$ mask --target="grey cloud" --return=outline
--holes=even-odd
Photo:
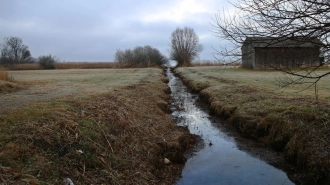
[[[76,0],[64,1],[52,1],[36,0],[26,1],[14,0],[8,1],[2,0],[0,11],[0,44],[3,37],[15,36],[22,37],[24,44],[29,46],[31,53],[34,57],[50,54],[55,55],[61,59],[67,61],[113,61],[115,53],[117,49],[125,49],[148,45],[157,48],[165,55],[167,55],[170,34],[178,27],[188,26],[194,28],[198,35],[207,35],[209,36],[199,39],[204,46],[204,50],[201,54],[200,59],[212,59],[212,45],[216,47],[218,43],[217,38],[212,36],[210,23],[215,12],[197,14],[188,21],[181,22],[161,21],[147,23],[140,19],[141,12],[152,12],[154,7],[169,6],[176,1],[140,1],[126,0],[122,1],[116,0],[80,1]]]

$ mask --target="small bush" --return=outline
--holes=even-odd
[[[55,64],[57,61],[55,57],[50,55],[46,56],[41,56],[38,58],[38,62],[41,67],[41,68],[46,69],[55,69]]]

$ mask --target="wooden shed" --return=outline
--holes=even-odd
[[[324,45],[320,40],[316,38],[294,37],[278,38],[270,37],[247,37],[243,44],[241,48],[242,52],[242,66],[245,68],[257,69],[276,68],[294,68],[304,66],[316,66],[320,65],[320,48]]]

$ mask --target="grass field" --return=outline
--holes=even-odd
[[[148,75],[154,75],[159,73],[159,69],[154,68],[142,69],[138,69],[130,68],[128,69],[85,69],[83,70],[79,69],[57,70],[36,70],[14,71],[8,71],[9,75],[10,75],[17,81],[29,84],[38,83],[60,84],[64,85],[73,86],[77,88],[81,91],[80,95],[84,95],[87,93],[88,95],[95,94],[103,93],[114,90],[119,87],[131,85],[138,83],[145,78],[148,78]]]
[[[242,68],[234,67],[212,67],[200,67],[182,68],[177,70],[182,72],[194,79],[201,84],[213,86],[213,85],[217,85],[218,81],[222,79],[230,80],[238,84],[255,87],[264,90],[285,96],[300,97],[298,96],[310,97],[314,97],[315,91],[314,87],[306,89],[311,83],[293,85],[286,87],[281,87],[281,79],[285,78],[284,74],[281,72],[273,70],[251,70]],[[329,83],[330,79],[330,76],[326,76],[318,82],[318,93],[321,98],[330,100],[330,87]],[[329,72],[329,69],[323,69],[318,71],[318,73]]]
[[[330,184],[330,178],[328,174],[330,173],[330,150],[329,146],[330,140],[330,111],[329,107],[330,93],[329,85],[330,75],[324,78],[318,83],[319,101],[316,101],[313,88],[302,91],[303,85],[290,86],[284,89],[278,87],[277,83],[277,79],[283,77],[281,73],[276,71],[258,70],[249,70],[238,68],[204,67],[191,67],[187,68],[176,68],[175,72],[182,77],[185,83],[198,93],[201,99],[208,103],[211,113],[215,114],[223,119],[239,131],[243,136],[257,140],[279,152],[283,152],[286,160],[296,167],[296,172],[302,174],[301,176],[305,184]],[[323,70],[318,72],[328,72]]]
[[[146,69],[91,70],[9,71],[15,80],[27,86],[25,90],[12,93],[2,94],[2,96],[13,96],[15,100],[20,99],[25,100],[31,97],[48,96],[59,88],[79,89],[72,94],[30,103],[22,107],[18,102],[15,108],[7,110],[0,114],[0,184],[63,184],[64,179],[69,178],[76,184],[173,184],[180,174],[185,160],[184,151],[195,143],[194,138],[186,129],[178,127],[168,114],[169,90],[162,69],[156,68],[144,68]],[[170,159],[171,165],[164,165],[164,158]],[[42,92],[32,93],[34,88],[41,88]]]

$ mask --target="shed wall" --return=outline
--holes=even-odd
[[[316,66],[320,64],[320,57],[319,59],[320,53],[319,48],[315,47],[311,48],[301,48],[297,47],[291,48],[265,48],[259,47],[261,48],[254,48],[255,50],[254,64],[253,67],[256,68],[270,68],[281,67],[294,68],[302,66]]]
[[[251,44],[244,44],[241,49],[242,51],[242,67],[247,68],[253,69],[254,68],[254,64],[255,56],[254,49]]]

